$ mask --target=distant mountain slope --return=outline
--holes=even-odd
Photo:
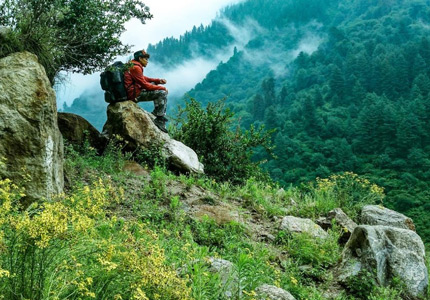
[[[322,22],[326,19],[327,15],[326,11],[338,1],[329,0],[325,1],[305,0],[275,0],[271,1],[263,0],[253,0],[230,6],[222,10],[217,18],[207,27],[194,27],[191,32],[187,32],[178,39],[172,38],[167,38],[155,45],[149,45],[148,52],[151,53],[153,60],[166,64],[174,65],[180,63],[184,60],[197,56],[212,57],[216,51],[230,44],[237,42],[238,34],[232,27],[250,27],[249,20],[257,21],[262,30],[269,32],[275,29],[285,29],[293,24],[300,26],[307,23],[312,20]]]
[[[308,0],[294,1],[276,0],[272,1],[262,0],[253,0],[225,8],[210,26],[195,28],[178,39],[168,38],[157,44],[147,47],[154,61],[169,65],[174,66],[192,58],[201,56],[212,59],[220,51],[227,51],[228,46],[232,47],[237,46],[234,51],[234,56],[226,63],[221,62],[217,70],[210,72],[205,80],[189,93],[203,102],[213,101],[226,97],[233,102],[241,101],[255,93],[256,87],[265,76],[276,75],[283,75],[287,73],[286,67],[298,54],[302,50],[310,53],[317,49],[326,29],[324,25],[330,15],[329,11],[335,9],[337,1],[320,1]]]

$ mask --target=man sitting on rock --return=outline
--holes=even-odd
[[[167,133],[167,130],[165,126],[167,119],[165,116],[167,105],[167,96],[168,92],[166,88],[158,84],[166,84],[166,79],[158,79],[146,77],[143,73],[144,67],[147,66],[150,55],[143,50],[141,50],[134,53],[134,59],[131,61],[132,65],[124,74],[124,81],[127,92],[128,99],[135,102],[154,101],[154,109],[152,113],[156,118],[153,123],[161,130]]]

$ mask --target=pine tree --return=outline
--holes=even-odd
[[[430,91],[430,80],[427,74],[421,73],[415,79],[413,83],[413,85],[416,85],[419,89],[421,93],[421,96],[423,96],[427,95]]]
[[[419,52],[422,57],[425,60],[423,61],[429,62],[430,60],[430,41],[428,37],[423,37],[421,40],[421,42],[419,48]],[[429,71],[428,69],[427,72]]]
[[[285,107],[287,104],[287,103],[288,89],[286,86],[283,86],[280,93],[279,94],[279,98],[278,103],[279,103],[281,107]]]
[[[352,93],[352,99],[353,103],[357,104],[361,104],[363,101],[366,95],[366,92],[359,80],[356,80],[356,81],[353,86]]]
[[[422,148],[420,135],[422,132],[422,128],[420,123],[417,117],[412,113],[405,113],[397,128],[396,140],[400,156],[405,157],[408,155],[410,149],[415,148]]]
[[[264,99],[260,94],[256,94],[258,95],[255,95],[252,101],[253,103],[253,110],[252,114],[255,120],[260,120],[261,122],[264,118],[266,108],[266,104]]]
[[[417,54],[414,60],[413,68],[412,73],[413,71],[413,76],[415,79],[418,75],[427,73],[427,64],[423,58],[420,54]]]
[[[309,55],[305,53],[303,52],[304,51],[300,52],[295,61],[295,63],[298,69],[305,68],[307,67],[309,59]]]
[[[410,86],[409,83],[408,68],[406,60],[403,54],[399,54],[396,59],[396,63],[394,76],[395,76],[394,82],[394,86],[397,92],[401,95],[403,95],[408,91]]]
[[[268,129],[274,129],[279,127],[281,119],[280,118],[278,112],[275,108],[274,106],[270,106],[266,109],[264,119],[264,123]]]
[[[371,72],[369,72],[369,66],[370,62],[368,57],[366,53],[363,51],[357,55],[355,73],[359,80],[361,84],[365,89],[366,91],[370,91],[371,86],[370,83]]]
[[[343,75],[339,67],[335,66],[332,67],[332,68],[330,84],[330,87],[333,93],[338,95],[341,99],[344,96],[345,82]]]
[[[272,77],[269,78],[264,80],[263,81],[261,87],[262,87],[263,95],[266,105],[270,105],[277,104],[277,98],[275,92],[275,79]]]
[[[394,73],[395,73],[393,68],[388,58],[386,58],[382,61],[381,68],[380,81],[379,85],[380,91],[386,95],[391,99],[395,97],[396,95],[396,91],[394,87],[394,77],[395,79]]]
[[[321,123],[317,116],[317,114],[315,106],[312,99],[308,94],[304,99],[302,107],[302,118],[305,126],[305,130],[308,132],[309,136],[314,136],[319,134],[321,130]]]
[[[376,153],[381,150],[382,138],[381,129],[384,123],[383,110],[383,105],[379,97],[375,94],[368,94],[365,100],[365,104],[362,110],[360,111],[357,122],[358,123],[356,144],[358,145],[358,150],[363,153],[371,154]]]

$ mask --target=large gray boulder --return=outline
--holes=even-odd
[[[42,198],[49,198],[53,195],[61,193],[64,185],[63,172],[63,142],[61,134],[58,128],[57,119],[56,96],[46,75],[44,68],[39,64],[36,56],[28,52],[15,53],[7,57],[0,59],[0,158],[6,159],[6,168],[0,170],[0,176],[9,178],[26,189],[26,203]],[[30,176],[31,180],[23,180],[26,174]]]
[[[275,286],[264,284],[256,289],[255,291],[257,294],[257,299],[266,300],[295,300],[295,298],[287,291],[283,289],[279,288]]]
[[[390,226],[399,228],[408,229],[415,231],[415,226],[412,220],[408,217],[402,214],[379,205],[368,205],[363,207],[361,214],[361,224],[370,225],[379,225]]]
[[[389,285],[391,281],[394,277],[400,278],[404,283],[406,288],[406,292],[410,299],[421,299],[426,293],[428,285],[428,273],[425,262],[425,250],[424,245],[421,239],[414,231],[398,228],[378,225],[379,226],[360,225],[355,229],[345,247],[342,257],[342,261],[340,265],[339,281],[345,283],[351,278],[355,276],[360,276],[361,272],[366,271],[374,272],[377,282],[381,285]]]
[[[127,144],[126,149],[130,151],[135,151],[140,148],[151,150],[161,146],[162,155],[169,161],[171,167],[182,172],[199,173],[203,173],[203,166],[199,161],[197,155],[193,150],[182,143],[170,138],[169,135],[157,128],[153,122],[154,116],[140,108],[137,104],[131,101],[126,101],[108,105],[107,112],[107,121],[103,128],[103,134],[109,137],[120,136]]]
[[[313,237],[316,238],[324,239],[328,237],[328,234],[318,225],[309,219],[305,219],[292,216],[287,216],[282,219],[280,229],[292,233],[304,233],[308,234]]]

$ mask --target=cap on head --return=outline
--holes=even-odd
[[[140,50],[134,53],[134,58],[135,60],[139,60],[139,58],[145,58],[149,59],[150,57],[150,55],[144,50]]]

